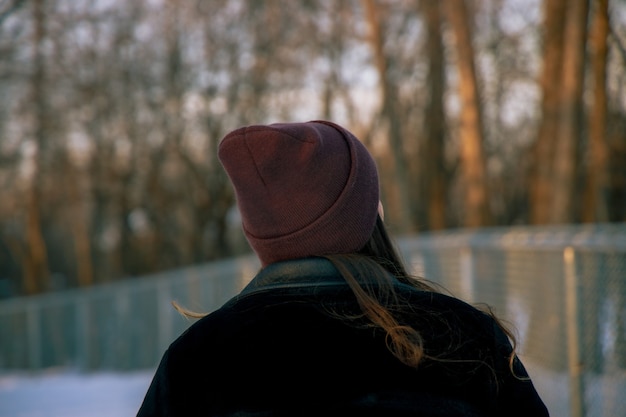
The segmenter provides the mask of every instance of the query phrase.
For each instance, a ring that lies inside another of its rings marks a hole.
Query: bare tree
[[[559,104],[564,36],[564,17],[566,10],[566,2],[562,0],[543,1],[544,9],[543,38],[543,67],[540,82],[542,95],[541,110],[541,120],[537,137],[533,149],[532,168],[530,181],[531,195],[531,208],[530,219],[533,224],[547,224],[550,218],[551,183],[559,117]]]
[[[587,170],[586,185],[582,219],[587,222],[606,222],[609,218],[607,203],[607,194],[609,177],[607,168],[608,164],[608,145],[606,139],[607,105],[608,104],[606,83],[609,28],[608,0],[595,0],[594,3],[593,23],[590,42],[591,66],[593,85],[593,96],[589,120],[589,146],[590,156]]]
[[[468,227],[476,227],[490,225],[491,219],[488,200],[489,196],[484,148],[484,131],[481,104],[474,60],[475,55],[470,26],[471,19],[465,0],[445,0],[447,17],[454,35],[456,58],[456,65],[459,76],[458,85],[461,108],[459,134],[461,161],[461,177],[464,193],[464,217],[463,224]]]
[[[444,147],[446,135],[446,124],[444,110],[445,75],[444,48],[442,37],[442,14],[440,2],[424,1],[422,3],[427,29],[427,51],[429,62],[427,81],[428,87],[428,100],[425,112],[425,136],[424,157],[421,159],[425,166],[425,174],[422,182],[423,196],[428,207],[427,211],[428,227],[433,230],[444,229],[447,225],[447,197],[449,185],[445,159]]]
[[[49,119],[46,86],[45,61],[43,47],[46,36],[44,0],[36,0],[32,2],[33,24],[33,65],[31,82],[32,94],[34,129],[33,134],[37,148],[33,171],[27,193],[25,222],[26,232],[26,244],[24,250],[23,268],[25,291],[30,294],[44,290],[47,283],[49,273],[46,244],[43,237],[41,216],[42,196],[41,186],[46,175],[46,160],[50,146],[48,133]]]
[[[581,133],[583,126],[583,94],[586,42],[588,10],[589,4],[588,0],[579,0],[567,5],[566,12],[566,19],[564,37],[568,41],[564,43],[562,73],[562,80],[559,107],[559,120],[554,166],[550,220],[553,223],[569,223],[577,220],[580,209],[580,203],[576,203],[575,196],[578,190],[577,183],[579,177],[580,163]]]
[[[370,30],[368,39],[371,45],[374,56],[375,65],[378,74],[382,98],[382,106],[380,114],[387,126],[395,176],[393,180],[397,183],[396,193],[398,204],[398,229],[405,233],[412,231],[414,227],[412,223],[411,215],[414,211],[410,197],[411,193],[409,178],[409,172],[405,155],[402,127],[402,122],[399,116],[400,112],[397,105],[398,99],[397,85],[390,79],[389,64],[384,48],[384,31],[381,24],[381,17],[384,13],[380,6],[373,0],[362,0]]]

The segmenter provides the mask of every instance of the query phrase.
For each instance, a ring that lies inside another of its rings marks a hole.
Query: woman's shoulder
[[[417,305],[426,308],[438,309],[442,311],[465,313],[482,318],[491,316],[485,311],[490,309],[485,303],[477,304],[473,304],[451,294],[448,294],[443,291],[436,291],[424,290],[413,287],[407,284],[400,284],[398,287],[399,291],[411,305]]]
[[[238,315],[232,313],[232,309],[224,306],[208,313],[191,324],[170,344],[169,350],[179,355],[191,354],[193,350],[202,350],[214,345],[216,340],[223,340],[225,336],[235,328],[240,327]]]
[[[406,306],[404,309],[410,318],[425,324],[429,327],[435,327],[439,324],[444,327],[452,329],[458,329],[463,333],[467,333],[476,336],[482,335],[491,339],[495,337],[500,338],[501,325],[491,307],[486,304],[472,304],[458,297],[440,292],[421,290],[402,284],[400,292],[403,302]]]

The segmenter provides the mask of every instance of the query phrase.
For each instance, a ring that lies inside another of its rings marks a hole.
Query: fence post
[[[157,312],[158,316],[157,325],[157,344],[155,354],[158,359],[161,356],[164,350],[172,343],[173,337],[173,326],[171,310],[173,308],[171,304],[172,298],[170,290],[169,282],[164,279],[159,279],[156,285],[157,287]]]
[[[38,370],[42,367],[41,336],[41,330],[42,332],[40,317],[40,310],[39,306],[35,301],[29,300],[27,303],[26,311],[27,323],[26,323],[28,335],[27,341],[28,345],[28,355],[29,357],[28,362],[31,370]]]
[[[573,417],[585,417],[585,395],[583,365],[582,348],[582,326],[580,310],[580,290],[581,284],[576,273],[576,259],[575,250],[571,247],[566,247],[563,252],[564,268],[565,290],[566,326],[568,360],[569,381],[570,395],[570,415]]]
[[[88,298],[88,293],[76,298],[75,307],[75,339],[74,341],[76,348],[75,366],[82,371],[89,369],[90,361],[89,347],[90,343],[89,320]]]
[[[460,253],[460,283],[459,283],[462,296],[467,302],[474,302],[475,284],[475,263],[473,253],[471,246],[467,247],[462,247]]]

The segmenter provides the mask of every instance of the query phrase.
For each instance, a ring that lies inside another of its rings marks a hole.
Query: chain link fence
[[[626,224],[606,225],[477,229],[473,231],[449,231],[398,239],[399,248],[416,274],[438,283],[454,295],[471,303],[487,303],[502,319],[511,324],[517,336],[517,348],[538,390],[554,416],[622,416],[626,405]],[[168,344],[191,324],[171,307],[172,300],[194,311],[211,312],[243,288],[260,266],[253,255],[162,273],[118,283],[32,297],[0,301],[0,371],[37,370],[52,367],[68,367],[81,370],[125,370],[154,368]]]
[[[517,337],[519,354],[526,365],[536,386],[554,416],[623,416],[626,408],[626,224],[534,228],[526,227],[441,233],[400,240],[404,255],[417,274],[441,284],[454,295],[471,303],[486,303],[494,309],[497,315],[512,325]]]
[[[209,312],[218,308],[245,285],[258,269],[257,260],[250,256],[179,269],[111,284],[38,296],[8,299],[0,302],[0,372],[14,370],[38,370],[53,367],[66,367],[83,371],[104,370],[131,370],[155,367],[167,346],[192,323],[181,316],[172,306],[172,300],[193,311]]]

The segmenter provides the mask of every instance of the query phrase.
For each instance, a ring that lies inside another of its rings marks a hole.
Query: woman
[[[422,280],[412,279],[404,268],[386,232],[380,208],[378,175],[373,159],[364,146],[346,129],[327,121],[243,127],[230,133],[220,142],[219,157],[235,189],[245,236],[264,266],[245,289],[219,309],[196,322],[167,349],[138,414],[142,416],[478,416],[548,416],[548,412],[516,355],[508,333],[492,315],[444,294]]]

